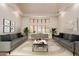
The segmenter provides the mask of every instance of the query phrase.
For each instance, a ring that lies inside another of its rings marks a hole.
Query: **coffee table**
[[[40,48],[38,47],[43,47],[41,48],[46,49],[46,52],[48,52],[48,44],[33,44],[32,46],[32,50],[34,53],[35,49],[39,48],[38,49]]]

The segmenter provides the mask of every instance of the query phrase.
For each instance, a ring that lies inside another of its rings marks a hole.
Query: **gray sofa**
[[[74,42],[76,43],[75,46],[75,53],[78,57],[79,55],[79,41]]]
[[[75,52],[75,55],[79,55],[79,35],[72,34],[64,33],[63,33],[58,34],[60,35],[54,36],[54,40],[67,49],[73,53],[74,52]],[[75,47],[74,46],[74,41],[75,43]],[[74,47],[75,49],[75,51],[74,51]]]
[[[21,33],[17,33],[15,34],[10,34],[4,35],[0,35],[0,52],[9,52],[9,53],[14,49],[20,45],[27,40],[27,37],[22,35]]]

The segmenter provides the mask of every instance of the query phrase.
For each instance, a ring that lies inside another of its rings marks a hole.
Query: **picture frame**
[[[9,33],[10,31],[10,20],[4,19],[3,20],[3,32],[5,33]]]

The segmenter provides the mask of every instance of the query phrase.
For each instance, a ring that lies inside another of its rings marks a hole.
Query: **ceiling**
[[[42,16],[51,16],[55,15],[55,17],[58,13],[60,11],[67,8],[73,4],[70,3],[18,3],[16,4],[19,9],[20,9],[24,16],[25,15],[34,15],[32,16],[36,15],[37,17],[37,15]]]

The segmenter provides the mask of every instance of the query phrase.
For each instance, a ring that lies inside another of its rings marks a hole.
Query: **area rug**
[[[73,54],[69,51],[60,45],[52,39],[49,39],[48,42],[48,52],[42,52],[44,51],[40,52],[39,51],[37,52],[32,52],[32,45],[33,41],[31,40],[29,40],[24,43],[14,50],[12,51],[10,55],[13,56],[72,56]]]

